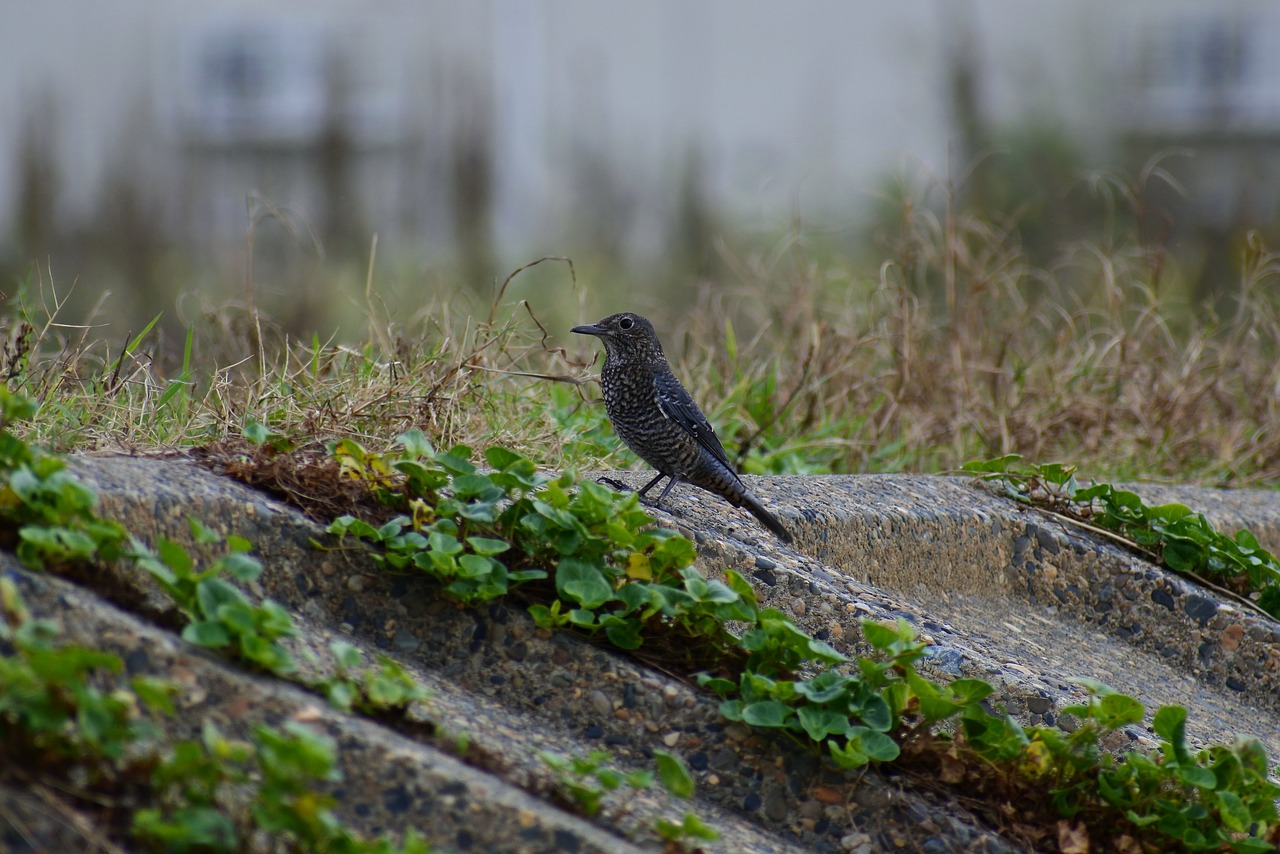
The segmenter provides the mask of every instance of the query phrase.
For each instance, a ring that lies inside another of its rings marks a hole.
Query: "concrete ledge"
[[[932,661],[941,674],[978,676],[1005,686],[1001,701],[1033,723],[1055,723],[1056,709],[1081,697],[1067,677],[1093,677],[1140,698],[1151,708],[1170,703],[1189,706],[1191,733],[1201,739],[1228,740],[1238,731],[1263,738],[1273,756],[1280,753],[1280,624],[1224,595],[1156,566],[1112,540],[987,492],[966,478],[895,475],[752,479],[752,486],[797,532],[795,550],[787,549],[716,498],[688,488],[672,492],[669,519],[704,538],[701,553],[708,566],[739,569],[760,582],[764,601],[789,613],[810,631],[839,644],[849,634],[851,614],[907,619],[938,644]],[[1204,512],[1221,531],[1248,526],[1264,544],[1280,542],[1280,493],[1132,486],[1151,503],[1179,501]],[[702,532],[691,521],[705,516],[713,526],[742,538]]]
[[[841,774],[794,746],[723,722],[712,699],[683,682],[572,635],[544,633],[511,603],[464,610],[441,600],[424,579],[379,573],[359,550],[317,551],[320,527],[271,498],[184,461],[85,456],[72,468],[99,491],[102,509],[147,540],[162,536],[188,543],[188,517],[254,541],[267,569],[249,593],[273,598],[291,610],[303,634],[295,644],[326,661],[334,637],[397,658],[432,695],[412,711],[409,730],[329,712],[320,699],[276,680],[258,678],[181,643],[169,628],[173,613],[143,577],[116,566],[77,584],[31,575],[7,562],[0,569],[19,577],[37,615],[59,618],[75,640],[119,652],[147,672],[178,673],[191,687],[175,731],[194,731],[206,715],[238,726],[303,716],[338,738],[347,779],[342,790],[341,817],[367,832],[416,826],[445,849],[499,851],[622,850],[653,846],[652,821],[693,809],[724,834],[708,851],[1008,851],[1017,849],[968,810],[883,769]],[[656,515],[698,541],[701,569],[711,574],[732,567],[751,580],[764,604],[786,611],[809,631],[850,652],[860,651],[859,619],[908,619],[933,643],[925,667],[939,676],[977,675],[999,687],[994,701],[1025,721],[1073,726],[1058,710],[1082,696],[1068,676],[1096,677],[1155,706],[1186,704],[1192,738],[1225,742],[1237,731],[1257,734],[1280,757],[1280,625],[1167,573],[1117,545],[949,477],[752,478],[752,487],[796,530],[796,549],[785,547],[747,515],[692,487],[679,487]],[[697,802],[676,804],[660,792],[614,797],[594,822],[567,813],[547,800],[552,785],[537,751],[583,754],[606,748],[622,769],[650,768],[655,747],[681,753],[699,778]],[[1280,501],[1273,493],[1153,492],[1205,509],[1222,528],[1245,522],[1273,545],[1280,526]],[[449,739],[465,734],[473,747],[463,762],[422,733],[433,728]],[[1111,747],[1152,741],[1142,727],[1134,727]],[[638,487],[646,473],[610,474]]]

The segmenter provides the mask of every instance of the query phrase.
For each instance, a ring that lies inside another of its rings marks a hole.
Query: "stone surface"
[[[431,694],[400,727],[332,712],[320,698],[277,680],[255,676],[176,639],[174,613],[143,577],[117,568],[77,583],[28,573],[0,553],[0,570],[17,578],[34,612],[59,619],[72,640],[116,651],[129,660],[131,670],[179,677],[188,690],[173,735],[190,735],[206,717],[233,729],[261,721],[307,720],[341,744],[343,820],[368,833],[416,827],[441,849],[478,851],[655,850],[652,822],[692,809],[723,834],[707,851],[1005,851],[1018,849],[957,804],[942,802],[889,772],[837,773],[808,754],[719,719],[715,701],[680,680],[574,636],[541,632],[515,602],[467,610],[445,603],[426,580],[384,575],[357,549],[316,549],[326,538],[318,526],[269,497],[183,461],[83,456],[72,468],[100,492],[101,509],[149,541],[161,535],[189,543],[188,517],[253,540],[267,569],[252,590],[286,606],[304,633],[295,645],[326,662],[335,638],[396,657]],[[676,488],[658,517],[696,536],[703,572],[736,569],[754,583],[762,603],[792,614],[803,627],[844,650],[858,652],[860,618],[909,619],[933,644],[925,667],[940,676],[974,675],[998,685],[997,701],[1025,722],[1057,723],[1057,710],[1082,696],[1070,677],[1096,677],[1155,706],[1174,702],[1188,705],[1191,737],[1220,742],[1238,730],[1263,736],[1273,757],[1280,754],[1280,626],[1216,592],[1164,572],[1123,547],[983,492],[961,478],[865,477],[748,479],[796,535],[796,549],[784,547],[749,516],[696,489]],[[652,749],[671,749],[683,756],[699,780],[696,802],[675,802],[658,791],[612,798],[594,821],[569,813],[548,798],[551,781],[538,751],[579,754],[607,749],[621,768],[652,768]],[[1226,529],[1246,522],[1271,549],[1280,541],[1280,499],[1272,493],[1159,492],[1205,510]],[[449,749],[464,736],[470,747],[460,758]],[[646,474],[612,474],[640,486]]]
[[[1156,567],[1132,550],[1065,521],[986,493],[969,479],[900,475],[759,479],[759,492],[792,511],[783,518],[796,531],[796,550],[773,549],[770,583],[756,586],[762,602],[793,614],[800,625],[848,652],[860,616],[903,617],[936,644],[928,663],[939,675],[980,677],[1000,687],[997,700],[1030,723],[1054,723],[1056,708],[1078,701],[1083,694],[1068,680],[1073,677],[1096,678],[1141,699],[1151,710],[1170,703],[1189,707],[1188,731],[1193,740],[1228,741],[1237,732],[1259,736],[1272,756],[1280,755],[1280,623],[1221,593]],[[1280,550],[1280,495],[1272,492],[1129,486],[1152,502],[1179,501],[1201,509],[1220,530],[1231,532],[1246,524],[1268,548]],[[765,535],[750,536],[750,519],[725,509],[727,526],[747,543],[710,532],[701,550],[704,570],[735,568],[749,577]],[[691,517],[711,511],[709,501],[690,490],[676,499],[698,505]],[[807,615],[797,615],[790,603],[798,590],[809,604]],[[832,606],[825,617],[818,602]]]

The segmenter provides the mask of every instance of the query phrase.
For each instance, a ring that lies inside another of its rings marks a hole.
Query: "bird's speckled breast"
[[[648,366],[625,364],[604,365],[601,376],[601,384],[607,412],[617,434],[630,449],[654,468],[664,473],[686,475],[695,469],[703,451],[694,438],[664,415],[658,400],[652,372]]]

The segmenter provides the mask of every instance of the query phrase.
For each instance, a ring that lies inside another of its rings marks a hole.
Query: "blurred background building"
[[[0,291],[39,258],[91,288],[108,278],[96,265],[109,256],[124,286],[158,294],[174,252],[202,264],[245,251],[263,222],[284,223],[291,239],[331,258],[366,256],[376,231],[380,256],[447,258],[472,285],[539,254],[596,253],[629,265],[679,257],[696,273],[719,228],[784,231],[798,220],[861,234],[896,185],[934,182],[983,191],[996,203],[1053,218],[1068,189],[1045,189],[1055,180],[1109,167],[1139,170],[1158,152],[1186,148],[1196,155],[1166,166],[1188,192],[1163,199],[1207,270],[1241,229],[1275,224],[1280,163],[1280,4],[1263,0],[1044,0],[903,0],[891,4],[812,0],[786,4],[744,0],[658,0],[634,5],[573,0],[294,0],[169,3],[152,0],[0,0],[9,37],[0,59]]]

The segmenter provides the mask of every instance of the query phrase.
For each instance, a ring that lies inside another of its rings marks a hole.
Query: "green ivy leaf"
[[[456,477],[476,474],[476,467],[470,460],[472,449],[464,445],[457,445],[448,452],[443,454],[438,454],[434,457],[436,462]]]
[[[739,596],[742,601],[753,610],[758,609],[758,602],[755,591],[751,584],[747,581],[736,571],[730,569],[725,571],[725,582],[730,589]]]
[[[449,474],[443,470],[416,460],[400,460],[394,463],[394,468],[407,478],[409,491],[416,496],[423,496],[440,489],[449,483]]]
[[[983,680],[970,678],[958,678],[947,684],[948,689],[957,702],[964,704],[971,704],[978,703],[995,692],[995,688],[991,684]]]
[[[828,741],[829,750],[835,763],[844,768],[856,768],[867,764],[871,761],[887,762],[897,758],[900,751],[897,743],[883,733],[856,726],[850,728],[847,739],[842,744],[835,740]]]
[[[1236,792],[1229,790],[1221,790],[1214,793],[1221,819],[1228,829],[1239,832],[1247,831],[1253,822],[1253,816],[1244,801]]]
[[[349,642],[341,640],[336,640],[330,643],[330,649],[339,667],[350,672],[361,665],[362,656],[359,648]]]
[[[800,725],[812,741],[820,742],[830,735],[842,736],[849,730],[851,723],[847,715],[841,714],[834,710],[808,705],[803,705],[797,711],[797,718]]]
[[[1157,711],[1153,719],[1153,729],[1162,738],[1169,743],[1175,757],[1180,764],[1189,761],[1185,740],[1185,724],[1187,713],[1186,707],[1176,706],[1164,706]]]
[[[491,446],[484,451],[484,457],[493,468],[499,470],[504,470],[527,461],[524,457],[504,447],[498,446]]]
[[[460,576],[464,578],[477,579],[490,575],[495,566],[495,562],[484,556],[472,554],[465,554],[458,558],[458,563],[461,569]]]
[[[176,714],[176,709],[173,703],[173,697],[178,693],[179,689],[175,683],[167,679],[141,675],[135,677],[131,680],[130,685],[134,692],[143,703],[151,709],[170,715]]]
[[[1168,567],[1178,572],[1197,572],[1207,564],[1207,550],[1201,545],[1191,540],[1182,538],[1166,538],[1160,555]]]
[[[1002,474],[1009,471],[1014,464],[1022,460],[1021,454],[1010,454],[983,461],[970,461],[963,464],[961,470],[966,472]]]
[[[960,704],[944,696],[944,691],[925,678],[912,671],[905,675],[907,683],[918,700],[921,713],[928,721],[941,721],[954,714],[960,710]]]
[[[1144,514],[1147,521],[1153,524],[1168,525],[1194,515],[1192,510],[1186,505],[1175,503],[1146,507]]]
[[[592,610],[580,608],[578,609],[573,609],[568,612],[569,624],[586,629],[590,629],[596,627],[596,613]]]
[[[229,645],[231,641],[231,637],[220,623],[209,620],[203,620],[190,623],[184,628],[181,635],[184,641],[207,648],[220,648]]]
[[[1261,608],[1274,617],[1280,618],[1280,585],[1273,585],[1263,589],[1260,594],[1257,603]]]
[[[1176,774],[1179,779],[1188,784],[1201,789],[1212,790],[1216,788],[1217,780],[1213,772],[1209,769],[1193,764],[1179,764],[1176,768]]]
[[[795,715],[794,709],[783,703],[775,700],[766,700],[750,703],[742,709],[742,720],[749,725],[762,727],[779,728],[787,727]]]
[[[674,796],[684,799],[692,798],[695,793],[696,784],[692,775],[682,759],[677,755],[661,749],[653,749],[659,781],[665,790]]]
[[[604,616],[600,621],[606,636],[613,645],[624,650],[634,650],[643,645],[642,626],[638,620],[621,618],[614,616]]]
[[[1141,702],[1131,697],[1118,693],[1102,697],[1093,712],[1093,716],[1100,724],[1109,729],[1117,729],[1124,726],[1141,722],[1145,712],[1145,708]]]
[[[239,581],[247,582],[258,578],[262,571],[262,565],[260,561],[242,552],[236,552],[225,555],[217,561],[217,566]]]
[[[1064,486],[1072,482],[1076,468],[1072,465],[1057,463],[1047,463],[1037,466],[1037,475],[1047,482],[1056,486]]]
[[[428,537],[428,547],[430,551],[445,555],[454,555],[462,553],[464,548],[455,536],[437,531],[432,531]]]
[[[510,543],[500,539],[480,536],[469,536],[466,542],[476,554],[487,556],[499,554],[509,550],[511,547]]]
[[[255,445],[262,446],[267,442],[271,435],[270,430],[260,422],[251,418],[242,430],[242,436]]]
[[[850,705],[850,709],[867,727],[880,732],[886,732],[894,728],[897,724],[897,719],[885,695],[869,687],[863,686],[857,693],[855,700]]]
[[[593,609],[598,608],[613,597],[613,589],[598,566],[575,558],[564,558],[557,567],[555,576],[557,593],[563,598],[573,602],[585,609]]]
[[[730,680],[718,677],[712,677],[710,674],[702,673],[697,676],[698,685],[716,694],[722,698],[726,697],[737,692],[738,688],[738,684]]]
[[[356,699],[356,685],[344,679],[329,680],[324,686],[325,695],[330,704],[334,708],[348,713],[353,707]]]
[[[711,841],[719,840],[719,833],[714,829],[706,824],[694,813],[686,813],[681,822],[677,824],[666,819],[659,819],[655,826],[659,835],[665,839],[675,842],[688,838],[693,838]]]
[[[328,533],[339,535],[350,534],[358,538],[368,540],[374,540],[378,538],[376,529],[367,522],[349,515],[341,515],[325,529]]]
[[[395,440],[397,444],[401,445],[409,456],[417,458],[433,458],[436,454],[436,450],[420,429],[414,428],[399,435]]]
[[[134,832],[144,838],[160,843],[160,847],[169,850],[206,850],[227,851],[234,850],[239,846],[234,822],[216,806],[193,805],[177,808],[167,819],[158,809],[149,808],[140,810],[134,815],[133,824]]]
[[[892,653],[902,639],[899,628],[868,619],[863,619],[861,626],[864,637],[871,646],[882,653]]]
[[[196,596],[200,614],[207,618],[213,618],[225,606],[235,606],[245,609],[249,609],[249,602],[242,592],[233,586],[218,578],[208,578],[201,582],[196,588]]]
[[[193,563],[185,548],[179,544],[166,538],[160,538],[156,545],[156,553],[160,560],[172,570],[178,578],[188,578],[192,573]]]
[[[797,693],[816,705],[830,704],[845,696],[849,693],[849,687],[854,681],[852,677],[846,676],[833,669],[827,669],[813,679],[799,682],[795,686]]]
[[[504,490],[494,484],[488,475],[474,474],[456,477],[453,479],[452,486],[455,497],[461,499],[472,499],[479,502],[493,502],[502,499],[505,495]]]

